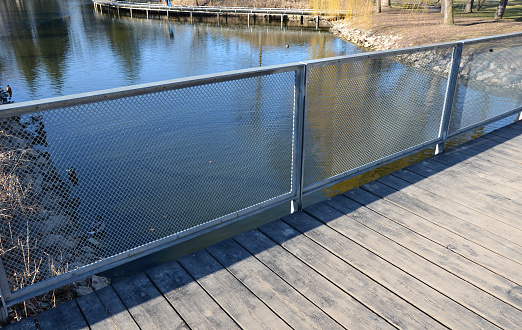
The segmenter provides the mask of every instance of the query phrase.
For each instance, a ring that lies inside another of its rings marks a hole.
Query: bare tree
[[[479,11],[480,11],[483,6],[484,5],[486,0],[478,0],[476,7],[476,10]]]
[[[499,5],[497,8],[494,18],[495,19],[502,19],[504,13],[508,2],[508,0],[500,0]]]
[[[444,8],[444,12],[443,10],[444,17],[443,24],[448,25],[453,25],[454,23],[453,10],[453,0],[443,0],[442,5]]]
[[[467,0],[466,6],[464,12],[467,13],[472,13],[473,11],[472,6],[473,8],[474,0]]]

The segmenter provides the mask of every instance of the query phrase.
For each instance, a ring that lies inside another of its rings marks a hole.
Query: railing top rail
[[[494,41],[518,37],[522,37],[522,32],[516,32],[502,35],[469,39],[449,42],[443,43],[395,49],[377,51],[340,56],[307,61],[303,63],[310,67],[317,67],[337,63],[354,61],[366,59],[374,59],[378,58],[423,52],[433,50],[449,49],[454,47],[459,44],[468,45],[484,42]]]
[[[290,63],[286,64],[237,70],[219,73],[202,75],[144,84],[115,88],[91,92],[77,94],[16,103],[7,104],[0,106],[0,118],[15,116],[54,109],[62,107],[67,107],[134,96],[164,91],[197,86],[213,83],[242,79],[285,72],[295,71],[304,64],[299,63]]]
[[[514,32],[516,33],[511,33],[507,34],[492,36],[475,38],[463,40],[461,41],[464,45],[468,45],[482,42],[493,41],[517,37],[522,37],[522,32]]]

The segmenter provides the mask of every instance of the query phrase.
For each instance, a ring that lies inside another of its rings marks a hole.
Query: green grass
[[[493,1],[491,0],[487,0],[479,11],[475,10],[478,0],[475,0],[473,7],[473,13],[464,13],[467,0],[454,0],[454,14],[456,18],[461,15],[472,18],[476,18],[482,20],[492,20],[498,6],[499,2],[498,0]],[[504,14],[503,19],[507,21],[522,22],[522,0],[509,0]],[[419,3],[425,5],[436,6],[440,6],[440,1],[428,0],[400,0],[402,1],[392,3],[393,8],[397,8],[412,9],[414,3]]]
[[[494,16],[499,3],[498,0],[495,1],[487,0],[483,6],[480,11],[476,11],[476,0],[473,9],[473,13],[464,13],[466,1],[462,0],[454,1],[454,15],[464,15],[468,16],[472,18],[483,19],[487,19],[491,20]],[[509,0],[506,9],[504,13],[503,20],[512,21],[522,21],[522,0]]]

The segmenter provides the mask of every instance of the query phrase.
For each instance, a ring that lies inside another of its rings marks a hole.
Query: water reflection
[[[96,13],[90,0],[50,0],[46,1],[28,0],[5,0],[0,3],[0,56],[1,84],[9,84],[13,87],[16,102],[124,86],[253,67],[285,63],[357,52],[356,47],[322,31],[282,28],[278,25],[267,26],[239,24],[220,24],[204,21],[192,24],[174,19],[140,19]]]

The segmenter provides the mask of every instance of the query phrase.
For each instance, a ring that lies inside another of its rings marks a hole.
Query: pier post
[[[220,20],[220,15],[218,11],[217,16],[217,22],[219,26]]]
[[[149,19],[149,12],[150,11],[146,10],[146,18]]]
[[[319,14],[316,18],[316,30],[319,29],[319,24],[320,18]]]
[[[130,17],[132,18],[133,17],[132,12],[132,7],[130,10]]]
[[[284,14],[281,14],[281,29],[283,29],[284,18]]]
[[[247,26],[250,26],[250,13],[247,13]]]
[[[190,15],[190,23],[193,24],[193,13],[191,10]]]

